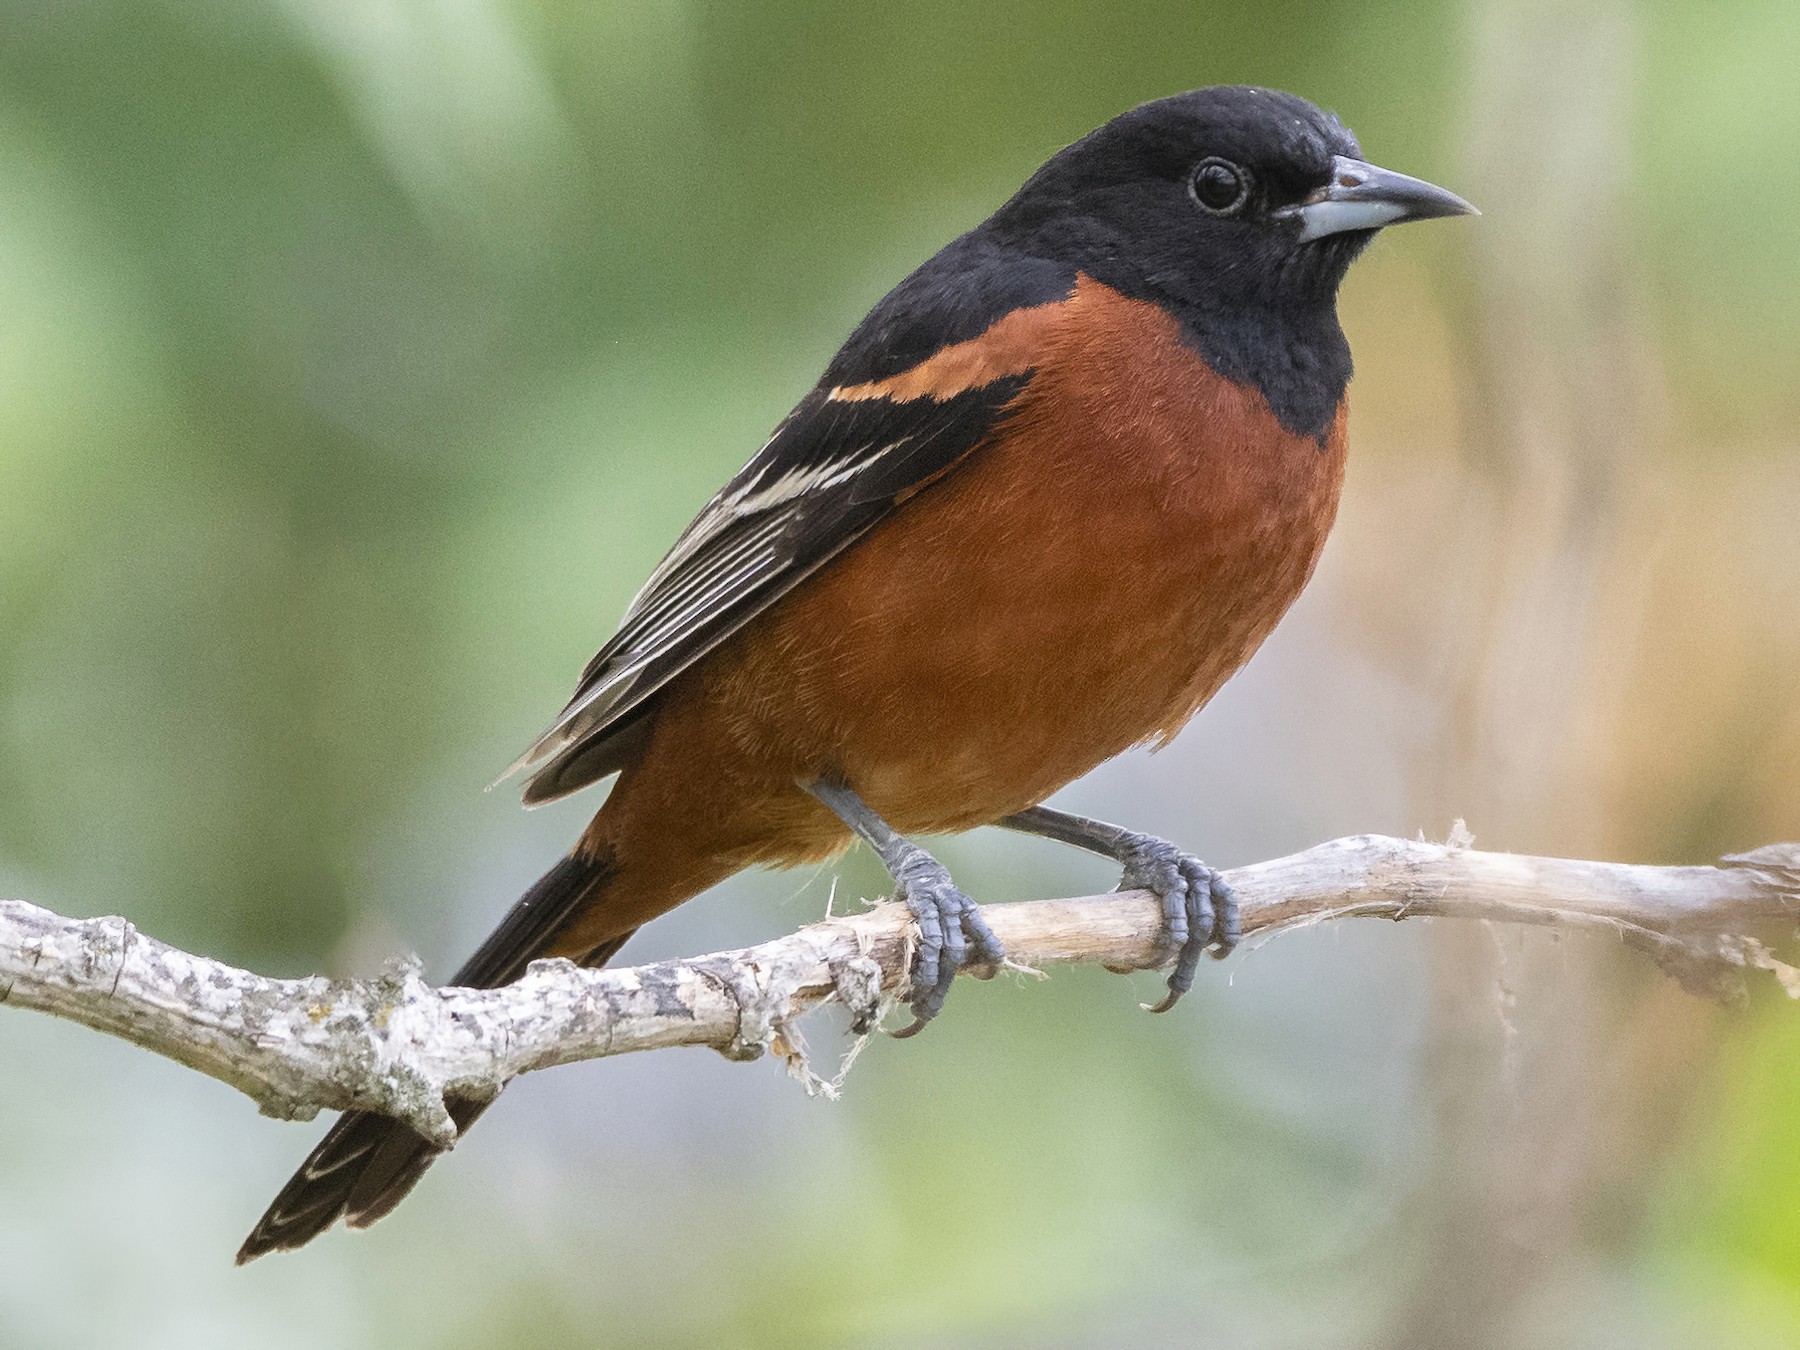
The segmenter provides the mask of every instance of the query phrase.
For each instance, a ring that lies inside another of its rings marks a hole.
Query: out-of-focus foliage
[[[525,816],[482,786],[548,718],[663,546],[805,388],[859,313],[908,268],[986,213],[1052,150],[1136,101],[1211,81],[1276,83],[1338,108],[1374,159],[1467,190],[1484,219],[1394,232],[1354,272],[1342,308],[1357,355],[1351,492],[1317,584],[1252,668],[1163,756],[1128,756],[1067,793],[1075,805],[1183,838],[1226,865],[1356,830],[1442,832],[1462,813],[1485,845],[1677,861],[1800,834],[1800,381],[1799,9],[1785,0],[1174,3],[684,3],[661,0],[0,0],[0,889],[70,912],[122,912],[163,938],[273,971],[358,970],[414,947],[444,970],[577,831],[591,799]],[[1149,977],[970,988],[922,1041],[872,1046],[835,1105],[806,1101],[773,1070],[665,1054],[527,1081],[392,1220],[235,1273],[229,1253],[315,1132],[259,1120],[228,1091],[75,1029],[0,1011],[0,1346],[1091,1345],[1791,1345],[1800,1316],[1800,1173],[1795,1164],[1800,1013],[1767,995],[1737,1017],[1705,1009],[1602,943],[1410,926],[1291,935],[1220,969],[1175,1017],[1142,1018]],[[640,958],[751,941],[880,885],[865,859],[830,873],[741,879],[655,925],[630,950]],[[1002,898],[1108,885],[1104,867],[987,832],[943,846],[976,895]]]

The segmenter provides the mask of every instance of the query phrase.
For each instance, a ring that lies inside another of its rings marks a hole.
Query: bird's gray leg
[[[801,783],[802,787],[834,813],[876,852],[920,929],[920,944],[913,972],[911,1006],[916,1020],[895,1035],[903,1038],[917,1033],[940,1012],[956,972],[971,961],[999,965],[1004,959],[1003,948],[977,907],[954,883],[947,869],[929,853],[896,833],[848,787],[825,779]]]
[[[1208,948],[1216,959],[1223,959],[1239,943],[1240,927],[1237,897],[1218,871],[1164,839],[1039,805],[999,820],[1004,828],[1057,840],[1117,860],[1125,869],[1118,889],[1146,889],[1161,901],[1164,924],[1164,947],[1175,956],[1175,967],[1168,979],[1168,996],[1152,1010],[1166,1012],[1191,988],[1200,956]]]

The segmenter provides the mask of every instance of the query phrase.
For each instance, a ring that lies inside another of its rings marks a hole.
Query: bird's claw
[[[955,885],[947,869],[923,849],[912,848],[896,871],[897,893],[919,926],[920,940],[912,974],[910,1005],[915,1021],[894,1034],[899,1039],[917,1034],[941,1011],[955,975],[968,964],[1001,964],[1005,959],[1004,949],[975,903]]]
[[[1192,986],[1202,952],[1209,952],[1216,959],[1223,959],[1235,948],[1241,935],[1237,897],[1218,871],[1169,842],[1154,836],[1131,834],[1122,859],[1125,869],[1119,890],[1140,889],[1151,891],[1160,900],[1163,920],[1158,967],[1173,956],[1175,965],[1167,980],[1168,995],[1149,1010],[1158,1013],[1169,1011]]]

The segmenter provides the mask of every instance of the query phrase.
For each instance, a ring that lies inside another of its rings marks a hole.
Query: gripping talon
[[[1224,960],[1238,944],[1241,938],[1241,925],[1238,900],[1235,892],[1219,872],[1213,871],[1210,878],[1210,892],[1217,918],[1213,931],[1215,940],[1210,953],[1215,960]]]
[[[947,869],[934,857],[895,832],[842,781],[824,779],[800,780],[798,785],[825,806],[874,849],[896,884],[895,896],[903,901],[919,928],[919,945],[914,964],[910,1004],[916,1020],[895,1034],[902,1038],[914,1035],[940,1013],[955,975],[973,959],[998,966],[1005,961],[1005,950],[975,904],[956,887]]]
[[[1126,868],[1119,889],[1147,889],[1159,897],[1165,927],[1158,940],[1159,964],[1173,956],[1175,965],[1167,980],[1168,995],[1148,1010],[1157,1013],[1168,1011],[1192,988],[1202,952],[1207,952],[1221,960],[1239,943],[1240,925],[1236,896],[1220,873],[1197,858],[1156,837],[1121,831],[1118,852]]]
[[[1004,949],[977,906],[955,886],[946,867],[917,846],[910,846],[897,870],[898,893],[920,928],[920,944],[912,975],[913,990],[910,1002],[915,1021],[893,1034],[899,1039],[914,1036],[941,1012],[956,974],[972,962],[999,964],[1005,960]]]
[[[1238,944],[1241,930],[1236,897],[1219,872],[1166,840],[1040,805],[1006,816],[998,822],[1006,828],[1053,839],[1116,859],[1125,868],[1118,890],[1146,889],[1158,897],[1162,923],[1151,968],[1158,968],[1173,958],[1175,966],[1168,978],[1168,995],[1150,1011],[1166,1012],[1192,987],[1201,952],[1209,950],[1220,960]]]
[[[1179,867],[1172,864],[1165,864],[1155,869],[1154,874],[1134,873],[1128,862],[1126,877],[1121,880],[1120,889],[1149,889],[1160,898],[1163,926],[1157,940],[1158,959],[1155,964],[1159,966],[1176,955],[1189,942],[1190,928],[1187,911],[1188,880]]]
[[[1170,992],[1160,1001],[1154,1004],[1146,1004],[1142,1005],[1145,1010],[1154,1015],[1159,1015],[1167,1012],[1173,1008],[1182,996],[1171,988]],[[1173,976],[1171,976],[1171,985],[1173,982]]]

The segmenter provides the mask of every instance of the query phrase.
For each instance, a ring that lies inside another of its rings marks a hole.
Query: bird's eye
[[[1210,157],[1200,163],[1193,174],[1191,188],[1195,198],[1204,209],[1215,214],[1228,215],[1241,209],[1250,196],[1250,177],[1244,169],[1222,158]]]

